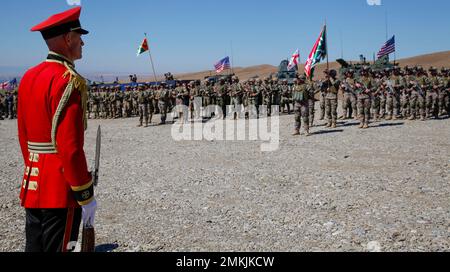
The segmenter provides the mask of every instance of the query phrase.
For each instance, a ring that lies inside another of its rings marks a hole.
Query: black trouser
[[[68,209],[26,209],[26,243],[25,252],[61,252],[62,250],[63,240],[66,227],[66,224]],[[81,215],[82,211],[81,208],[75,208],[73,215],[73,223],[71,229],[71,233],[69,241],[77,241],[81,219]],[[74,244],[73,247],[70,251],[74,249]]]

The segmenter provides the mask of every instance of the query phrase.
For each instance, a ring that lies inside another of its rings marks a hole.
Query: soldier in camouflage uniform
[[[271,81],[270,89],[271,89],[272,96],[272,100],[271,104],[272,106],[276,106],[278,107],[278,111],[281,111],[280,104],[281,100],[281,96],[279,80],[278,80],[275,78],[274,77]]]
[[[4,95],[0,93],[0,120],[4,120],[5,108],[5,97]]]
[[[433,71],[431,74],[431,83],[433,90],[436,90],[438,94],[437,93],[438,98],[437,101],[438,105],[437,106],[438,116],[443,116],[447,113],[450,114],[449,109],[449,90],[448,73],[447,69],[443,68],[441,70],[441,76],[437,76],[437,70]]]
[[[341,83],[338,79],[336,79],[337,74],[336,70],[332,70],[328,71],[324,71],[326,78],[321,87],[326,91],[325,102],[325,110],[327,117],[327,127],[336,128],[337,124],[337,113],[338,101],[337,97],[339,88]]]
[[[309,116],[309,120],[310,122],[309,127],[313,127],[314,126],[315,110],[315,104],[316,100],[315,99],[316,89],[317,89],[315,84],[312,80],[308,79],[307,78],[306,82],[308,93],[309,91],[308,98]]]
[[[406,87],[406,82],[403,76],[399,67],[394,68],[394,74],[391,79],[392,83],[393,90],[392,111],[392,119],[394,120],[401,117],[402,107],[401,100],[401,96],[403,92]],[[388,103],[388,98],[387,100],[387,105]]]
[[[120,85],[118,86],[116,86],[116,92],[115,90],[116,100],[116,110],[115,117],[118,118],[122,118],[123,104],[123,93],[122,93]]]
[[[218,84],[214,86],[214,92],[216,95],[216,99],[217,105],[222,111],[222,115],[224,120],[226,117],[226,109],[228,92],[228,88],[226,84],[224,79],[220,79]]]
[[[303,126],[307,137],[310,135],[309,130],[309,92],[307,84],[305,83],[306,77],[302,75],[298,79],[294,79],[294,84],[292,94],[294,104],[295,120],[295,128],[293,136],[300,135],[300,131],[302,122],[303,120]]]
[[[161,120],[160,125],[162,125],[166,123],[167,114],[169,101],[170,92],[166,84],[164,83],[162,83],[161,87],[157,94],[158,101],[158,105],[161,116]]]
[[[144,89],[144,86],[140,85],[138,89],[138,98],[139,118],[139,122],[138,127],[142,127],[143,125],[143,120],[145,120],[145,124],[144,127],[148,127],[149,120],[148,109],[148,103],[149,103],[147,90]]]
[[[91,114],[93,113],[94,103],[94,98],[96,90],[96,87],[94,86],[89,89],[88,96],[87,104],[88,108],[87,113],[87,118],[90,119],[91,119]]]
[[[427,73],[422,69],[419,76],[419,86],[423,89],[421,90],[426,90],[426,94],[425,103],[426,105],[425,110],[425,114],[426,118],[430,118],[432,115],[437,120],[439,113],[439,91],[440,83],[437,77],[433,76],[434,73],[430,71],[430,77],[428,77]]]
[[[355,81],[353,77],[354,75],[354,71],[350,69],[345,74],[345,78],[341,84],[341,88],[343,93],[343,99],[342,103],[343,115],[338,119],[352,119],[352,114],[357,115],[356,102],[356,96],[354,92],[354,87]]]
[[[262,99],[262,103],[266,108],[267,112],[267,116],[271,116],[272,98],[272,92],[271,87],[270,78],[265,78],[263,83],[261,86],[261,90],[262,94],[261,95]]]
[[[376,72],[372,72],[372,82],[373,86],[371,96],[371,108],[373,115],[373,119],[378,122],[380,117],[381,99],[382,94],[381,89],[381,85],[382,83],[380,74]]]
[[[450,116],[450,79],[449,74],[450,70],[446,68],[442,68],[441,71],[443,83],[443,87],[442,88],[439,92],[439,103],[438,101],[439,107],[439,114],[440,116],[444,116],[446,114]]]
[[[288,83],[287,79],[283,79],[282,84],[280,89],[281,93],[281,102],[280,100],[281,108],[280,106],[281,111],[279,112],[284,113],[285,113],[285,109],[287,105],[287,114],[291,114],[290,105],[291,90],[288,84]]]
[[[239,119],[241,118],[242,106],[243,89],[240,83],[239,84],[239,80],[236,76],[232,76],[232,83],[230,87],[230,94],[232,102],[234,115],[233,118],[234,120]]]
[[[357,95],[357,103],[358,113],[360,121],[360,124],[359,128],[366,129],[369,127],[370,114],[371,104],[371,94],[373,90],[373,82],[369,75],[369,70],[366,68],[364,68],[361,73],[361,77],[359,81],[355,83],[355,88]]]
[[[389,80],[390,74],[390,69],[388,68],[387,67],[384,71],[384,73],[380,75],[380,82],[379,82],[381,90],[380,93],[380,117],[381,119],[385,119],[386,118],[386,114],[387,96],[386,81]]]

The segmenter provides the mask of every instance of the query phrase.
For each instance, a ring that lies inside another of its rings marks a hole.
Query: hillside
[[[450,51],[443,52],[440,52],[402,59],[397,61],[401,67],[419,65],[428,69],[431,65],[440,68],[444,66],[446,67],[450,67]],[[263,78],[277,72],[277,67],[272,65],[264,64],[265,65],[260,65],[242,68],[243,67],[237,67],[233,69],[235,74],[242,80],[246,80],[252,77],[258,76]],[[215,71],[203,71],[199,72],[182,74],[176,74],[174,78],[183,80],[190,79],[204,79],[206,76],[215,75]],[[321,78],[326,67],[326,62],[318,65],[315,73],[317,77]],[[339,69],[340,65],[336,62],[330,62],[330,69]],[[304,66],[303,64],[299,66],[300,71],[303,71]],[[151,77],[144,77],[145,80],[151,80]],[[224,71],[225,75],[228,71]]]

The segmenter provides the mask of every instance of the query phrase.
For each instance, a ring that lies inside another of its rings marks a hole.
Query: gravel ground
[[[367,130],[358,129],[355,121],[340,122],[338,128],[331,130],[325,128],[322,121],[312,129],[312,137],[292,137],[293,116],[280,116],[280,149],[274,152],[260,152],[260,142],[188,141],[175,142],[171,137],[171,125],[137,129],[137,118],[122,120],[91,120],[85,147],[90,165],[93,161],[96,126],[102,125],[102,152],[100,182],[96,191],[99,207],[96,218],[96,236],[99,251],[361,251],[450,251],[450,120],[408,121],[401,120],[375,123]],[[0,204],[0,251],[24,251],[24,210],[20,207],[18,197],[23,164],[19,150],[16,121],[0,121]]]

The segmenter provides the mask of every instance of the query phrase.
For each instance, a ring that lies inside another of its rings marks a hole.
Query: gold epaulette
[[[83,117],[84,129],[87,130],[87,115],[86,117],[87,111],[88,87],[85,79],[81,75],[76,72],[72,66],[65,62],[64,61],[64,65],[67,69],[62,77],[66,79],[69,75],[69,81],[67,86],[62,96],[52,120],[52,129],[51,133],[52,143],[56,150],[57,149],[56,142],[56,132],[60,116],[62,112],[67,104],[74,89],[80,91],[82,105]]]

